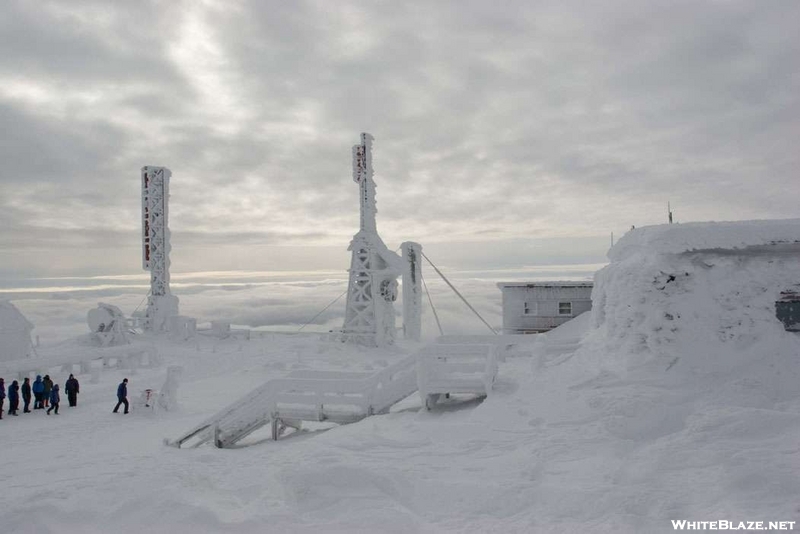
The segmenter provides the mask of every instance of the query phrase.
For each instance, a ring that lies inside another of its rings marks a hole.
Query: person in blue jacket
[[[4,380],[3,378],[0,378],[0,419],[2,419],[3,409],[3,404],[6,397],[5,387]]]
[[[19,385],[17,380],[14,380],[8,390],[9,408],[9,415],[19,416],[17,412],[19,405]]]
[[[55,409],[55,414],[58,414],[58,410],[60,401],[59,388],[58,384],[53,384],[50,393],[50,406],[47,410],[47,415],[50,415],[51,410]]]
[[[128,379],[125,377],[118,387],[117,394],[118,402],[113,411],[113,413],[118,413],[118,410],[121,405],[124,405],[124,412],[125,414],[129,413],[129,404],[127,398],[127,385]]]
[[[32,386],[32,390],[34,397],[34,409],[43,409],[44,407],[43,397],[44,393],[44,384],[41,375],[37,375],[37,376]]]

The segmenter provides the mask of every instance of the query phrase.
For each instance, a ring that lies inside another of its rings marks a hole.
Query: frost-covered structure
[[[167,330],[169,317],[179,315],[177,296],[171,294],[169,285],[170,277],[169,269],[170,265],[169,254],[171,249],[168,222],[168,207],[170,170],[164,167],[145,166],[141,169],[142,191],[142,213],[143,231],[142,250],[143,268],[151,272],[151,287],[144,319],[144,330],[158,332]]]
[[[179,383],[179,379],[183,372],[183,368],[179,366],[169,366],[167,369],[167,375],[164,383],[159,391],[159,395],[157,401],[157,405],[161,410],[168,411],[175,411],[179,407],[177,394]]]
[[[420,244],[412,242],[406,242],[401,245],[402,256],[404,264],[402,283],[403,283],[403,330],[405,339],[420,341],[421,337],[422,284],[421,264],[422,260],[422,248]]]
[[[734,365],[733,357],[764,358],[771,354],[796,355],[800,347],[800,336],[791,332],[778,316],[778,303],[786,300],[788,295],[800,293],[800,219],[784,220],[676,224],[637,228],[624,236],[608,253],[610,264],[596,273],[593,295],[593,340],[602,344],[608,359],[626,358],[625,365],[639,365],[646,361],[659,362],[666,368],[677,365],[691,368],[724,360],[726,367]]]
[[[156,411],[174,411],[179,408],[177,390],[178,392],[179,379],[183,372],[183,368],[179,366],[168,366],[165,382],[159,390],[149,388],[142,390],[134,405],[137,409]]]
[[[360,230],[353,238],[348,249],[352,252],[345,318],[342,333],[343,340],[373,346],[391,345],[395,338],[395,316],[393,304],[397,297],[397,277],[403,272],[403,263],[400,257],[388,249],[377,233],[376,218],[375,183],[373,178],[372,155],[371,151],[373,138],[369,133],[361,133],[361,144],[353,146],[353,180],[359,184],[360,198]]]
[[[126,318],[120,309],[116,306],[99,302],[97,308],[90,310],[87,314],[87,321],[93,341],[97,344],[104,347],[128,344]]]
[[[32,353],[31,334],[34,326],[10,301],[0,300],[0,361],[11,361],[30,357]]]

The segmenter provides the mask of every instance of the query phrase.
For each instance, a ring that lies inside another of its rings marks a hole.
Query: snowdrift
[[[609,252],[610,264],[596,274],[593,295],[593,331],[585,349],[602,352],[605,365],[618,371],[648,365],[689,378],[728,375],[758,380],[765,394],[775,399],[795,397],[797,389],[800,336],[786,331],[776,315],[776,304],[782,292],[800,290],[800,219],[781,221],[759,221],[655,226],[631,230]]]

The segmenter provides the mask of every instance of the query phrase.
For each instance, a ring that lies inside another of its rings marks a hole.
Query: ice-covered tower
[[[167,330],[168,317],[178,315],[178,297],[171,294],[169,285],[170,277],[169,271],[170,233],[168,226],[168,207],[170,170],[163,167],[146,166],[141,169],[142,187],[143,256],[143,268],[151,272],[151,287],[144,319],[144,330],[156,332]]]
[[[395,339],[395,316],[393,304],[397,296],[397,278],[402,271],[402,261],[398,255],[388,249],[379,236],[376,227],[376,205],[371,152],[373,137],[367,133],[361,133],[361,144],[353,146],[353,178],[360,188],[360,229],[351,242],[349,249],[352,253],[345,319],[342,334],[344,340],[374,346],[390,345]]]
[[[420,244],[413,242],[403,242],[401,246],[403,262],[404,262],[402,279],[403,289],[403,332],[406,339],[417,341],[421,340],[422,281],[421,269],[422,249]]]

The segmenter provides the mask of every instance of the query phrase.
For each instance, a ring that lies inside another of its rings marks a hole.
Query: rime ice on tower
[[[395,317],[393,303],[397,297],[397,277],[402,273],[403,265],[398,255],[389,250],[378,235],[376,227],[376,206],[371,153],[373,137],[367,133],[361,133],[361,144],[353,146],[353,180],[360,185],[360,230],[352,239],[349,249],[352,253],[345,319],[342,331],[343,340],[373,346],[381,346],[393,343],[395,336]]]
[[[144,319],[144,329],[153,332],[166,331],[169,317],[178,315],[178,297],[171,294],[169,284],[170,277],[169,272],[170,233],[168,226],[168,206],[170,169],[162,167],[146,166],[141,169],[142,184],[143,258],[143,268],[151,272],[151,287]]]
[[[409,340],[420,341],[421,337],[422,281],[421,271],[422,249],[420,244],[413,242],[403,242],[401,247],[404,264],[402,283],[403,287],[403,327],[404,337]]]

